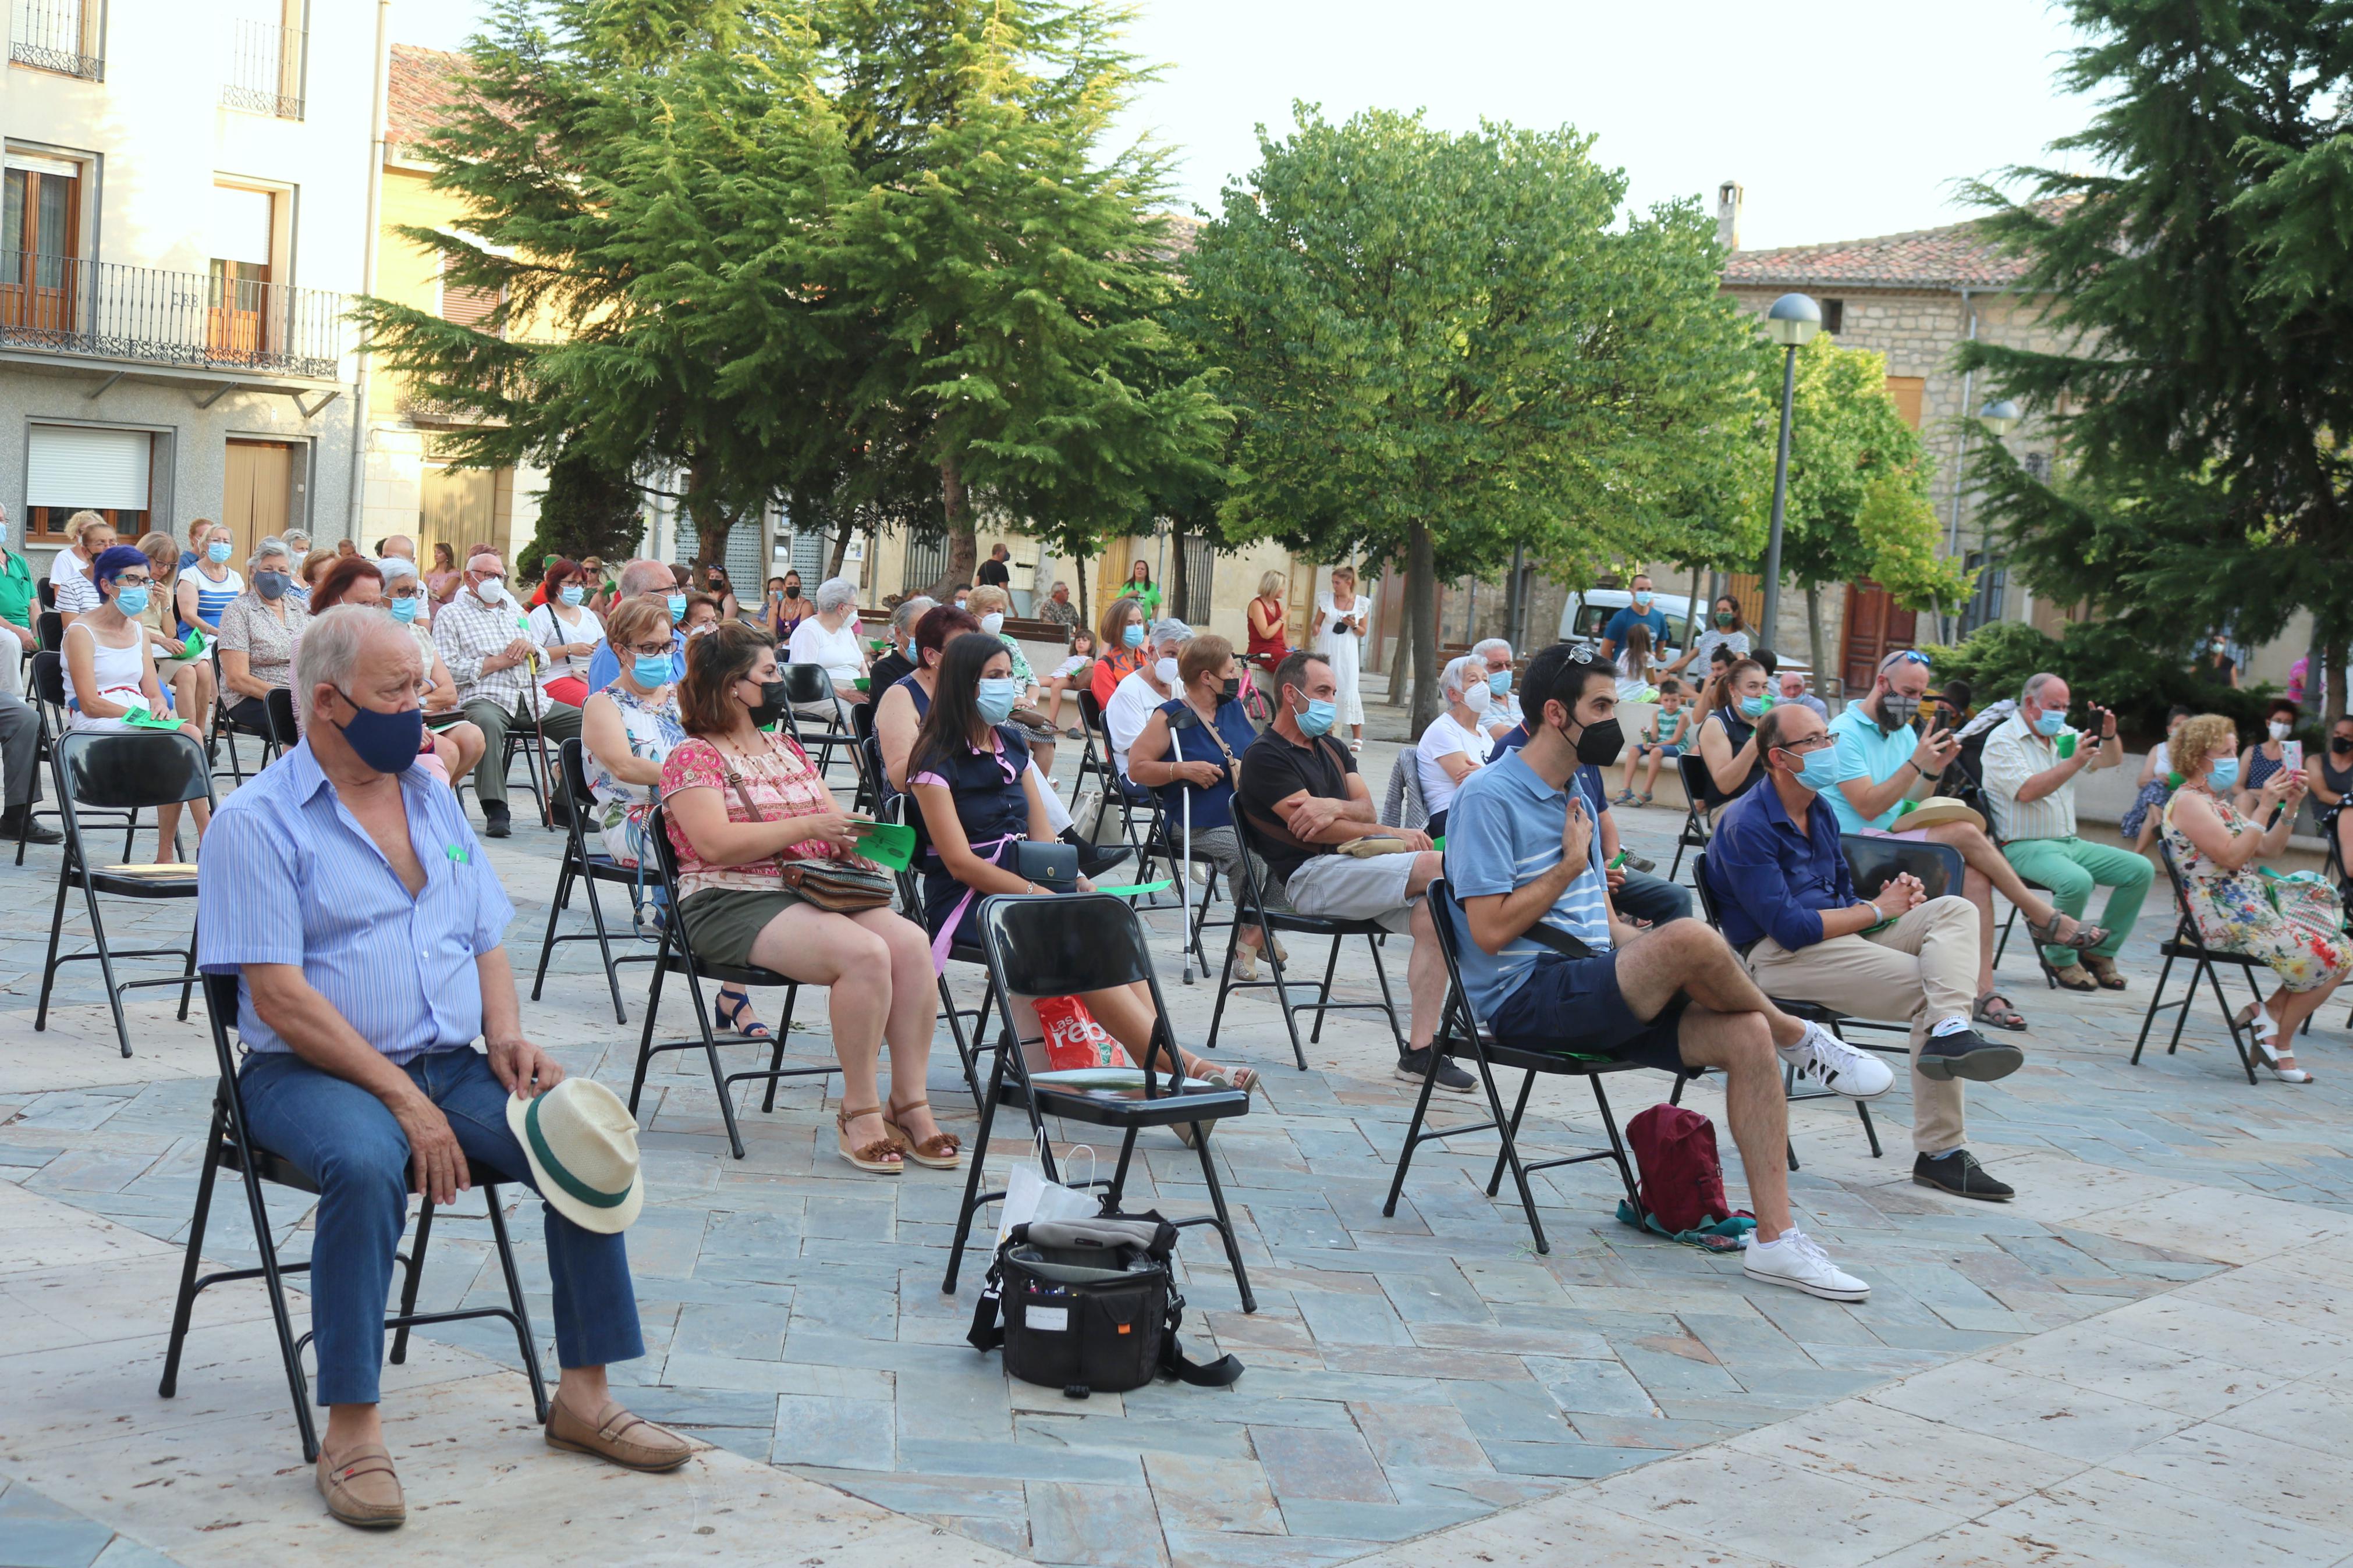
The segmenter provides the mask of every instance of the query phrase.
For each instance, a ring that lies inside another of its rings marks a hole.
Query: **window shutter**
[[[31,427],[26,497],[28,506],[73,509],[146,510],[149,507],[152,437],[148,432],[37,425]]]
[[[484,324],[494,313],[501,300],[501,289],[457,286],[448,279],[453,258],[445,254],[442,258],[441,300],[439,314],[446,321],[477,330],[488,330]]]

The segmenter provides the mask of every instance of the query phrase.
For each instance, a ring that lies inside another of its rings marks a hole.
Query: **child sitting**
[[[1612,804],[1647,805],[1651,804],[1662,762],[1679,757],[1692,713],[1685,706],[1685,693],[1678,678],[1665,677],[1658,684],[1658,706],[1640,741],[1625,753],[1625,784]],[[1641,794],[1637,797],[1633,786],[1638,763],[1646,767]]]
[[[1045,694],[1045,713],[1048,724],[1059,729],[1061,704],[1065,692],[1083,688],[1090,681],[1095,658],[1095,639],[1091,633],[1082,629],[1074,632],[1071,641],[1069,656],[1039,682],[1040,691]],[[1069,738],[1084,739],[1082,731],[1074,728],[1068,731]]]

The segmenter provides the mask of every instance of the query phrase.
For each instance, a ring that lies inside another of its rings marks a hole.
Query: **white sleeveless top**
[[[115,647],[100,641],[90,627],[78,622],[67,631],[82,630],[92,645],[92,675],[97,689],[92,694],[121,705],[148,705],[142,686],[144,670],[145,632],[127,647]],[[77,711],[77,722],[90,722],[79,719],[79,693],[73,681],[70,660],[64,665],[69,700]]]

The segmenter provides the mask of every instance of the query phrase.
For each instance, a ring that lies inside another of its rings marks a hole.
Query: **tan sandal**
[[[843,1159],[857,1168],[873,1173],[896,1175],[902,1173],[903,1166],[897,1144],[887,1135],[860,1147],[852,1148],[847,1130],[849,1121],[866,1115],[881,1113],[882,1106],[879,1105],[858,1109],[844,1107],[837,1111],[838,1151]]]
[[[902,1107],[893,1102],[884,1111],[884,1122],[893,1145],[902,1156],[928,1168],[946,1170],[961,1168],[962,1157],[960,1142],[955,1136],[944,1131],[936,1131],[930,1137],[918,1142],[901,1124],[900,1118],[916,1109],[928,1109],[928,1100],[921,1100]]]

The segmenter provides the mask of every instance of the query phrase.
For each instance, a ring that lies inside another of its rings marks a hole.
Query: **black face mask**
[[[1232,701],[1238,700],[1241,684],[1239,679],[1229,678],[1222,682],[1220,695],[1220,701]]]
[[[802,591],[800,585],[786,585],[783,590],[784,596],[789,599],[799,599]]]
[[[1603,766],[1616,760],[1623,747],[1622,729],[1618,720],[1613,717],[1586,726],[1574,744],[1577,762],[1582,765]],[[1567,735],[1564,727],[1562,733],[1566,741]]]
[[[2353,752],[2353,737],[2336,736],[2331,738],[2329,747],[2332,753],[2340,755]]]
[[[761,683],[762,700],[751,709],[751,717],[755,724],[765,726],[781,721],[789,707],[786,683],[778,679]]]

